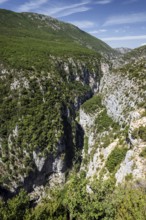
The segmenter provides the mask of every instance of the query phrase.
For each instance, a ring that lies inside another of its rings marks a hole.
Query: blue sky
[[[51,16],[63,21],[68,22],[74,24],[83,30],[106,42],[108,44],[113,47],[127,47],[134,48],[146,44],[146,0],[69,0],[7,0],[0,0],[0,8],[9,9],[18,12],[35,12]]]

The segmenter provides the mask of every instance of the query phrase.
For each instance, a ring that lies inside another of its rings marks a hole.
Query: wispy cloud
[[[44,4],[48,2],[48,0],[31,0],[21,5],[17,10],[20,12],[25,12],[34,11],[32,10],[37,9]]]
[[[82,29],[91,28],[93,28],[95,25],[95,23],[90,21],[69,21],[69,23],[71,23],[78,27]]]
[[[88,32],[91,34],[97,34],[107,32],[107,30],[105,29],[98,29],[100,30],[95,30]]]
[[[22,12],[24,12],[35,11],[35,12],[51,16],[58,18],[67,16],[73,14],[88,11],[92,9],[94,5],[100,4],[103,5],[111,3],[111,2],[115,0],[99,0],[95,2],[94,0],[80,0],[80,2],[78,3],[68,3],[66,4],[62,2],[61,1],[57,3],[57,2],[52,4],[51,2],[53,2],[50,0],[26,0],[28,1],[21,5],[17,8],[17,11]],[[7,1],[5,0],[0,0],[1,1]]]
[[[59,13],[59,15],[54,16],[57,17],[58,17],[58,18],[67,16],[72,14],[79,13],[83,12],[88,11],[92,8],[88,7],[81,7],[79,8],[73,8],[67,11],[63,11]]]
[[[104,24],[103,26],[110,26],[115,25],[126,24],[135,23],[142,22],[146,22],[146,14],[144,13],[133,13],[135,14],[123,15],[119,15],[110,17]]]
[[[83,1],[79,3],[66,5],[61,5],[60,7],[60,4],[46,10],[46,9],[43,10],[43,14],[44,14],[56,17],[62,17],[76,13],[81,12],[82,12],[90,10],[89,4],[91,3],[91,0],[85,1]]]
[[[140,35],[136,36],[126,36],[116,37],[102,38],[103,41],[120,41],[123,40],[121,41],[130,40],[139,40],[146,39],[146,35]]]
[[[107,4],[108,4],[114,1],[112,0],[99,0],[101,1],[97,1],[96,4],[104,4],[102,5]]]
[[[0,0],[0,4],[2,4],[10,0]]]

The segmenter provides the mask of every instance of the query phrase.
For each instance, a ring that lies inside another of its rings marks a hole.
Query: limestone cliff
[[[113,69],[112,66],[107,63],[101,63],[102,77],[100,83],[99,92],[96,96],[100,96],[102,100],[100,104],[91,100],[87,101],[81,108],[80,113],[80,123],[84,129],[86,138],[85,141],[83,155],[83,161],[81,169],[87,170],[87,177],[93,178],[93,177],[106,179],[112,176],[116,179],[117,184],[127,181],[138,182],[144,183],[146,180],[145,172],[146,173],[145,165],[146,161],[145,153],[146,149],[146,123],[145,119],[146,113],[145,105],[146,95],[145,90],[146,82],[144,79],[145,73],[145,63],[143,56],[137,61],[136,59],[134,63],[129,62],[119,67]],[[90,110],[94,109],[94,111]]]

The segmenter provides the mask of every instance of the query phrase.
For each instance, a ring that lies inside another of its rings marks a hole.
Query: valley
[[[18,13],[0,9],[0,93],[0,182],[0,219],[7,219],[29,219],[63,219],[79,220],[83,219],[126,220],[145,220],[146,216],[145,208],[146,200],[146,101],[146,46],[141,47],[121,53],[100,40],[84,32],[75,26],[50,17],[33,13]]]

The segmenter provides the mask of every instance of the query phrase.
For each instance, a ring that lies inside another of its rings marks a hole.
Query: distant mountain
[[[121,47],[119,48],[115,48],[116,51],[122,53],[120,54],[124,54],[129,52],[133,49]]]
[[[126,60],[127,59],[133,59],[131,60],[136,59],[141,59],[145,57],[146,57],[146,45],[139,47],[132,50],[128,53],[124,55],[124,59]]]

